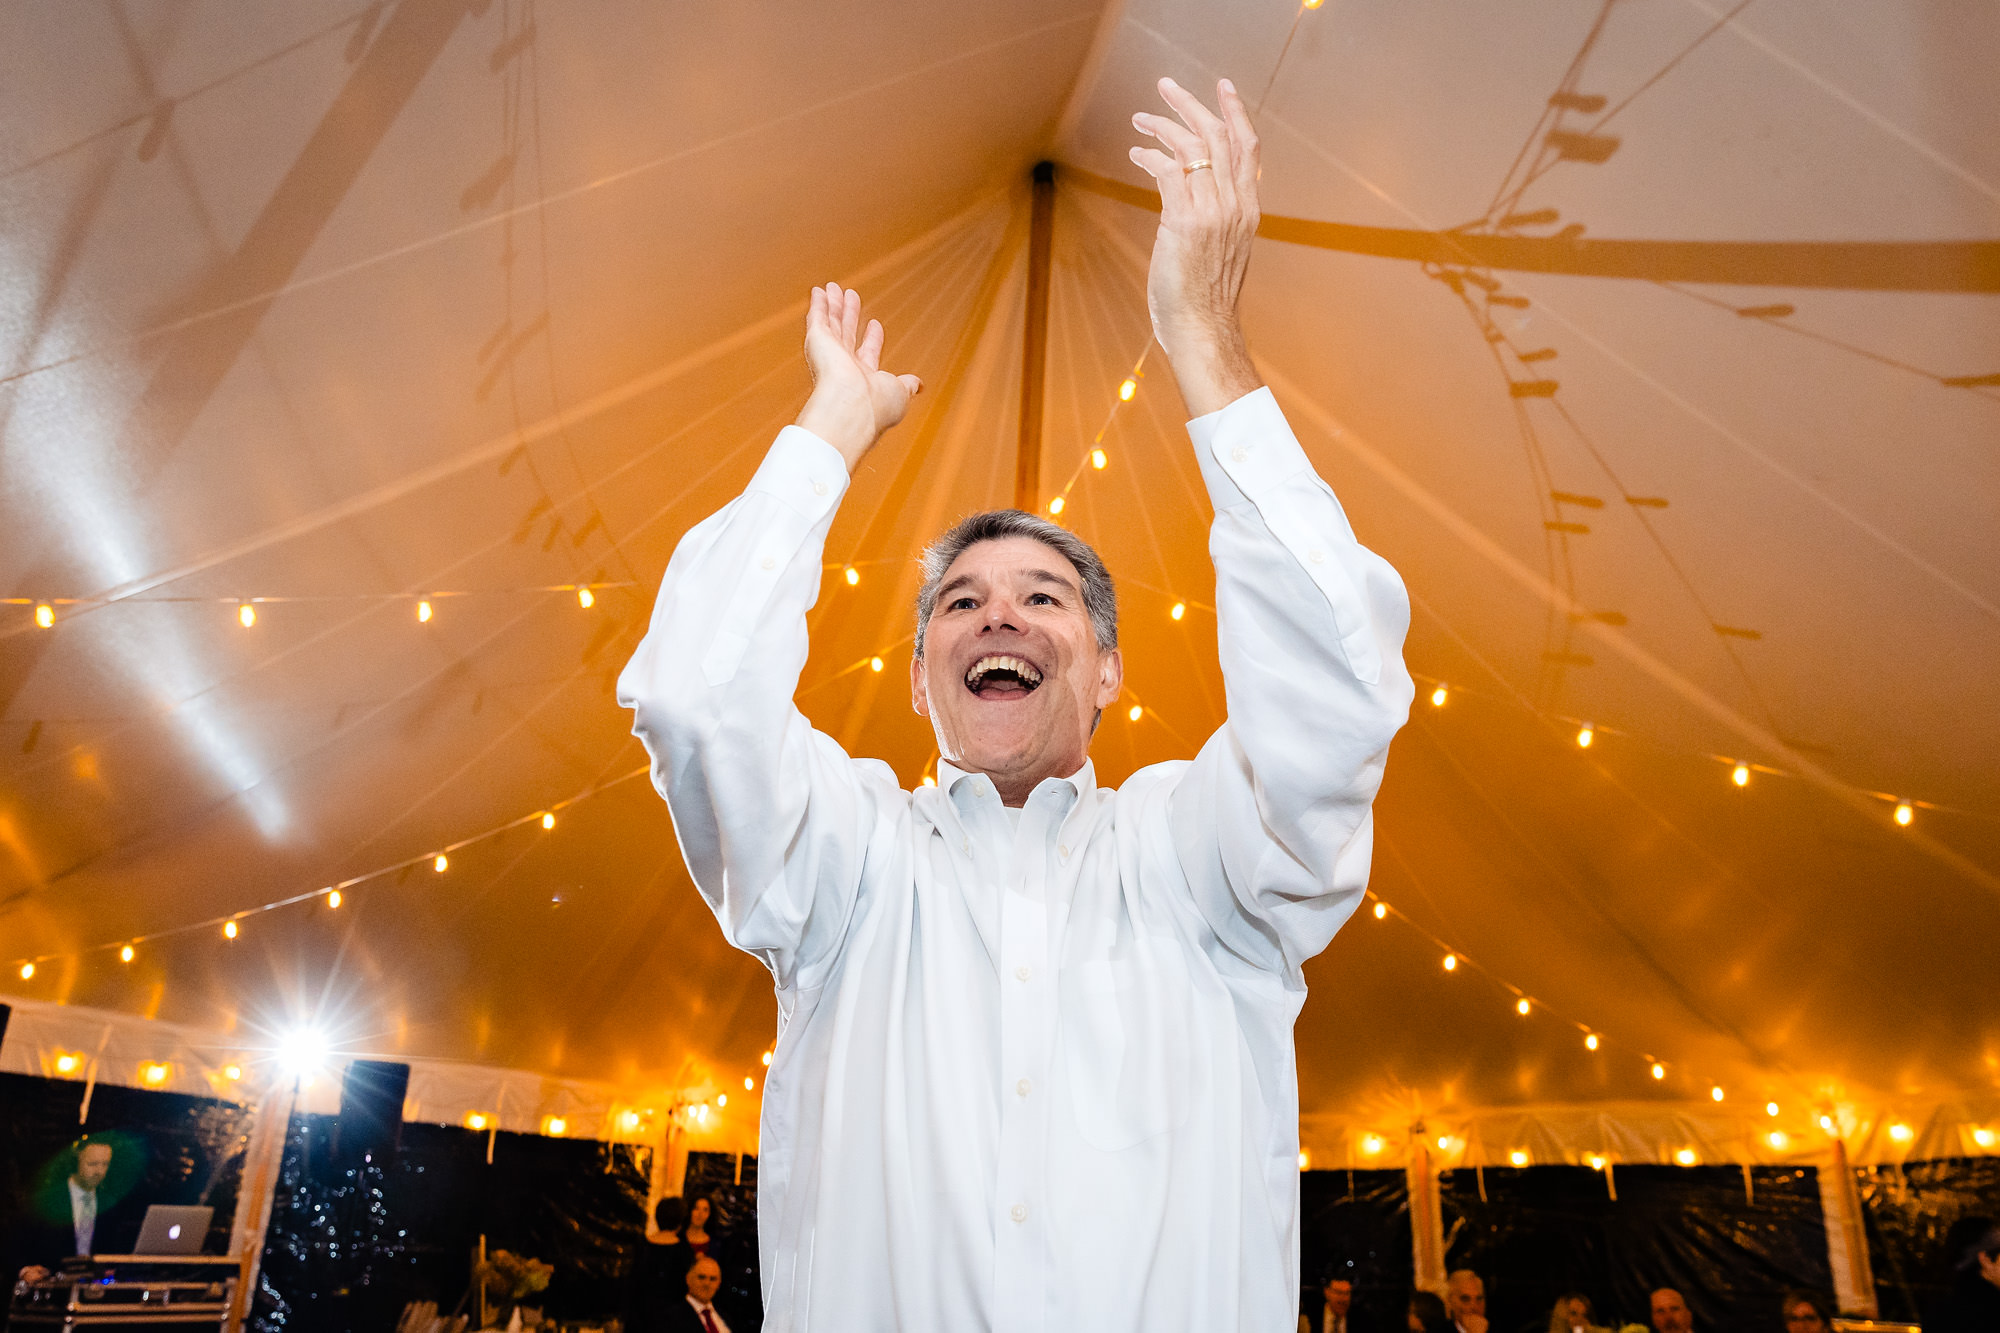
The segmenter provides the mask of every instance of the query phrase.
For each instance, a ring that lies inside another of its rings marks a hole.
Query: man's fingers
[[[1147,112],[1138,112],[1133,117],[1134,127],[1140,132],[1160,140],[1183,166],[1208,155],[1205,143],[1199,136],[1173,120]]]
[[[869,319],[857,356],[860,361],[869,371],[879,370],[881,353],[884,343],[884,332],[879,320]]]
[[[1170,217],[1178,217],[1186,207],[1188,200],[1188,190],[1185,174],[1174,158],[1157,149],[1134,146],[1129,153],[1134,163],[1154,177],[1162,199],[1163,214]]]
[[[922,384],[921,378],[913,374],[902,374],[897,376],[898,381],[907,393],[913,396],[921,392]]]
[[[1224,79],[1218,85],[1219,101],[1235,150],[1235,181],[1238,199],[1255,202],[1260,153],[1259,142],[1246,105],[1231,81]]]
[[[1212,164],[1209,180],[1201,182],[1190,180],[1191,198],[1217,198],[1226,205],[1233,200],[1235,156],[1227,128],[1200,100],[1169,78],[1162,78],[1159,85],[1162,96],[1186,124],[1202,148],[1191,160],[1208,159]]]

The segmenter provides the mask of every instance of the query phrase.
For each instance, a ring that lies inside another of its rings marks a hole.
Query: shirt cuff
[[[845,461],[837,449],[809,430],[790,424],[781,430],[745,491],[771,495],[806,520],[809,527],[838,505],[850,481]]]
[[[1310,472],[1311,465],[1268,387],[1259,387],[1216,412],[1191,420],[1186,426],[1217,512],[1267,497],[1301,472]]]

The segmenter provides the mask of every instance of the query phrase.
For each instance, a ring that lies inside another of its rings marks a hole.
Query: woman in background
[[[1832,1306],[1817,1293],[1797,1289],[1786,1291],[1781,1299],[1781,1313],[1786,1333],[1831,1333]]]
[[[627,1304],[627,1333],[661,1333],[667,1326],[667,1313],[674,1302],[685,1303],[685,1276],[696,1256],[681,1235],[687,1216],[686,1202],[678,1196],[662,1198],[656,1205],[645,1240],[634,1260]]]
[[[712,1201],[707,1194],[697,1194],[686,1202],[686,1220],[682,1235],[683,1242],[691,1252],[688,1258],[690,1264],[695,1256],[704,1256],[721,1260],[719,1244],[708,1232],[707,1227],[712,1215]]]
[[[1591,1300],[1582,1293],[1570,1292],[1559,1296],[1554,1304],[1548,1327],[1548,1333],[1609,1333],[1608,1329],[1594,1323],[1594,1311]]]

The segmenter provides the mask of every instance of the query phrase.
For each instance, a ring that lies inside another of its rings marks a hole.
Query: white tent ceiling
[[[823,729],[918,781],[932,749],[903,692],[914,549],[959,512],[1011,500],[1029,164],[1060,162],[1044,488],[1120,574],[1137,722],[1107,722],[1096,756],[1106,778],[1189,751],[1220,719],[1203,526],[1171,377],[1155,351],[1128,406],[1115,389],[1148,346],[1140,272],[1153,218],[1089,181],[1142,182],[1123,155],[1157,74],[1261,94],[1267,215],[1423,232],[1480,220],[1559,88],[1609,98],[1609,159],[1555,164],[1511,207],[1560,215],[1515,231],[1666,242],[1991,242],[2000,235],[2000,16],[1988,6],[1577,0],[1524,11],[1413,0],[1289,4],[540,6],[509,0],[275,7],[111,1],[7,10],[0,165],[0,594],[0,912],[0,955],[38,961],[19,995],[267,1033],[311,1019],[355,1050],[475,1060],[567,1077],[680,1087],[755,1069],[775,1023],[765,974],[724,947],[682,869],[664,806],[632,779],[533,821],[641,763],[609,691],[677,535],[736,491],[803,394],[797,322],[809,283],[840,276],[880,303],[893,353],[928,381],[923,410],[870,458],[835,528],[801,704]],[[1392,1123],[1421,1112],[1729,1096],[1796,1107],[1990,1093],[2000,1076],[2000,1008],[1989,981],[2000,919],[2000,731],[1989,696],[2000,623],[2000,389],[1940,381],[2000,371],[1997,252],[1897,290],[1727,285],[1478,269],[1513,306],[1435,264],[1265,241],[1245,301],[1252,343],[1314,459],[1413,592],[1412,670],[1450,690],[1398,739],[1381,801],[1376,883],[1391,919],[1358,918],[1312,968],[1299,1048],[1306,1113]],[[330,911],[320,897],[218,929],[220,918],[387,867]],[[1558,380],[1552,398],[1511,397],[1508,378]],[[1082,463],[1101,427],[1109,466]]]

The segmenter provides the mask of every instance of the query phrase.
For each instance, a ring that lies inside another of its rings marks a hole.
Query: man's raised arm
[[[1245,105],[1227,80],[1219,85],[1220,116],[1169,79],[1159,89],[1178,119],[1141,112],[1133,122],[1162,148],[1134,148],[1131,155],[1159,184],[1163,208],[1147,286],[1153,326],[1193,415],[1188,428],[1216,510],[1210,544],[1216,570],[1219,648],[1229,717],[1180,778],[1172,798],[1177,852],[1204,917],[1226,947],[1253,962],[1294,975],[1352,913],[1367,882],[1372,849],[1372,808],[1390,740],[1405,720],[1414,688],[1400,655],[1410,613],[1402,582],[1390,565],[1358,543],[1333,492],[1315,472],[1249,358],[1236,307],[1257,226],[1258,145]]]
[[[618,679],[618,702],[636,711],[634,728],[651,756],[654,784],[669,804],[690,871],[733,945],[762,957],[783,987],[814,985],[813,967],[836,950],[853,906],[869,832],[881,802],[901,797],[894,775],[884,766],[852,761],[831,738],[813,730],[791,701],[808,652],[805,616],[820,588],[824,540],[852,468],[883,431],[900,420],[920,383],[879,369],[883,332],[875,320],[861,328],[859,295],[830,284],[811,293],[805,349],[815,388],[795,424],[781,432],[743,494],[685,535],[669,563],[648,633]]]

